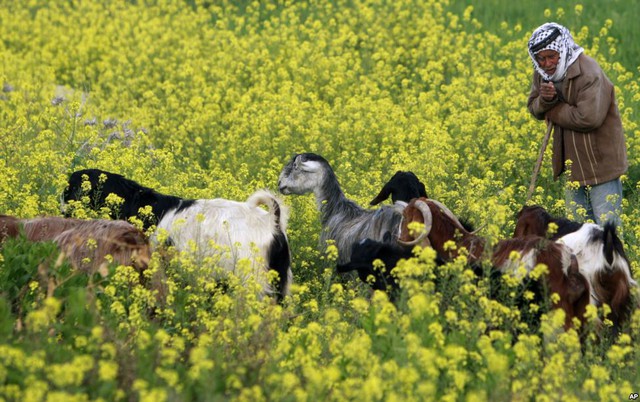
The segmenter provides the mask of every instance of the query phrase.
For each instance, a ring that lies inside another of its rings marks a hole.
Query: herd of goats
[[[543,282],[547,295],[557,293],[561,298],[551,306],[565,311],[565,328],[572,327],[574,318],[584,322],[587,306],[608,304],[615,334],[628,319],[637,305],[631,287],[637,285],[631,274],[630,265],[613,223],[606,223],[603,227],[590,223],[581,223],[551,216],[540,206],[526,206],[519,212],[513,238],[501,240],[490,249],[485,239],[462,223],[445,205],[428,197],[423,183],[411,172],[398,171],[371,202],[374,206],[391,197],[393,203],[374,209],[365,209],[345,196],[329,163],[316,153],[296,154],[281,171],[278,182],[279,191],[284,195],[313,193],[321,216],[321,245],[333,240],[338,250],[337,273],[356,271],[359,278],[375,289],[386,291],[393,297],[402,286],[392,270],[400,260],[412,257],[415,246],[434,248],[437,256],[436,263],[443,264],[464,254],[470,267],[478,277],[488,275],[493,278],[524,266],[528,273],[539,264],[545,264],[549,270]],[[0,243],[8,237],[24,236],[31,241],[54,241],[76,269],[93,272],[110,261],[133,267],[141,273],[147,268],[155,247],[173,245],[178,252],[196,249],[205,254],[216,254],[219,267],[234,273],[240,259],[251,260],[252,271],[241,275],[252,275],[262,287],[262,293],[280,301],[288,295],[292,279],[291,256],[287,234],[288,208],[276,194],[267,190],[258,190],[244,202],[221,199],[186,199],[160,193],[117,174],[95,169],[86,169],[72,173],[62,198],[64,217],[40,217],[27,220],[0,214]],[[72,218],[74,203],[81,202],[98,211],[108,205],[110,193],[119,196],[121,203],[110,211],[111,220],[103,219],[84,220]],[[136,216],[143,221],[143,231],[126,220]],[[549,223],[555,223],[557,230],[552,234],[548,233]],[[144,235],[146,230],[156,227],[151,236]],[[377,261],[382,261],[386,269],[379,269]],[[415,230],[417,222],[424,230]],[[514,260],[514,250],[520,259]],[[278,275],[268,275],[271,269]]]

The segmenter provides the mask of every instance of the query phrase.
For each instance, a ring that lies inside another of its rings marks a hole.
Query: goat
[[[411,257],[414,246],[431,247],[436,251],[436,264],[441,265],[457,257],[463,246],[469,251],[468,260],[474,268],[474,272],[478,275],[482,275],[482,268],[479,263],[484,249],[484,239],[476,236],[474,232],[469,232],[448,208],[438,201],[425,198],[415,198],[410,201],[402,212],[403,219],[400,228],[400,234],[397,242],[390,242],[390,236],[388,232],[382,242],[371,239],[365,239],[353,245],[351,261],[337,265],[338,272],[357,271],[360,278],[365,282],[370,283],[374,290],[381,290],[390,289],[396,293],[398,285],[391,272],[400,259],[406,259]],[[416,236],[409,228],[410,223],[423,223],[426,229]],[[381,260],[385,267],[385,271],[374,270],[373,262],[377,259]],[[447,241],[456,239],[458,246],[454,249],[445,249],[444,245]],[[372,283],[365,280],[371,275],[375,276]]]
[[[0,227],[4,236],[0,236],[0,242],[7,237],[16,237],[22,232],[27,240],[36,242],[49,241],[55,242],[68,259],[74,268],[91,273],[97,272],[107,262],[108,254],[118,264],[131,266],[141,273],[147,268],[151,254],[149,243],[144,234],[132,225],[123,221],[66,219],[59,217],[42,217],[30,219],[21,219],[3,214],[0,218]]]
[[[522,237],[527,235],[548,236],[553,240],[555,240],[569,233],[577,231],[583,224],[560,217],[552,217],[543,207],[536,205],[524,207],[518,212],[516,226],[514,230],[514,238]],[[548,229],[549,223],[555,223],[557,227],[557,231],[549,236]]]
[[[257,264],[262,268],[254,267],[257,281],[263,285],[263,294],[276,294],[278,301],[288,294],[292,276],[289,246],[286,231],[288,212],[277,198],[269,192],[261,190],[255,193],[244,203],[222,199],[185,199],[175,196],[162,194],[118,174],[96,169],[75,171],[70,177],[68,186],[63,195],[63,201],[76,200],[82,198],[82,178],[88,179],[91,185],[89,193],[90,206],[96,210],[104,206],[108,194],[113,193],[124,199],[119,211],[110,216],[115,219],[126,219],[137,214],[139,209],[146,206],[151,206],[153,214],[157,218],[156,233],[153,237],[156,246],[157,230],[162,229],[169,233],[170,240],[181,252],[189,249],[188,243],[193,240],[200,251],[211,255],[216,253],[212,246],[211,241],[221,247],[229,249],[228,256],[223,256],[219,263],[224,270],[232,272],[236,269],[235,263],[240,259],[255,256],[261,261]],[[265,276],[269,269],[275,270],[280,275],[274,289]],[[257,253],[250,253],[251,244],[259,249]],[[268,213],[258,205],[266,205],[269,209]],[[149,222],[145,221],[145,230],[150,227]],[[176,225],[176,222],[185,220],[184,224]],[[200,222],[199,215],[205,220]]]
[[[570,248],[578,259],[580,270],[589,280],[591,292],[590,303],[596,306],[600,306],[605,303],[611,307],[611,318],[614,335],[618,333],[622,324],[628,319],[633,308],[633,302],[630,288],[638,284],[631,276],[630,264],[625,253],[622,242],[616,233],[616,227],[614,223],[608,222],[602,227],[592,223],[580,223],[563,218],[553,217],[543,208],[539,206],[526,206],[519,212],[515,230],[514,237],[532,234],[546,236],[549,223],[556,223],[558,231],[549,238],[564,244]]]
[[[364,239],[359,242],[352,245],[351,257],[349,262],[341,264],[337,264],[337,272],[342,273],[346,273],[355,270],[362,282],[369,284],[373,290],[380,290],[388,292],[391,300],[394,300],[399,290],[399,285],[391,271],[401,259],[407,259],[413,256],[412,249],[390,241],[392,235],[387,231],[383,242],[370,239]],[[374,260],[380,259],[384,265],[384,270],[379,270],[374,267]]]
[[[400,230],[399,243],[408,246],[420,245],[433,247],[436,252],[439,261],[446,261],[456,258],[463,247],[468,251],[467,260],[473,267],[481,259],[485,246],[485,240],[476,235],[476,231],[471,231],[443,204],[436,200],[424,198],[418,198],[410,201],[403,211],[403,220]],[[415,222],[425,224],[425,230],[416,237],[410,231],[410,224]],[[456,241],[456,249],[445,249],[445,243],[452,240]]]
[[[322,244],[326,244],[326,240],[334,240],[338,251],[338,263],[346,263],[350,260],[352,245],[367,238],[383,242],[386,232],[391,233],[391,242],[397,239],[401,218],[401,206],[384,206],[376,210],[365,210],[344,195],[334,172],[329,163],[321,156],[311,153],[295,154],[284,167],[279,175],[278,186],[281,193],[286,195],[293,194],[300,195],[314,192],[317,207],[321,214],[322,232],[320,238]]]
[[[398,201],[407,203],[412,199],[421,197],[428,198],[424,184],[420,181],[414,173],[409,171],[397,171],[387,183],[383,187],[379,194],[375,198],[370,201],[370,205],[376,205],[387,199],[391,196],[394,204]]]
[[[494,248],[491,258],[492,268],[504,273],[510,270],[505,264],[505,259],[515,250],[523,256],[520,262],[525,262],[525,267],[528,273],[539,263],[547,265],[549,273],[546,279],[546,284],[551,292],[559,293],[561,300],[558,306],[566,312],[566,328],[570,327],[573,316],[583,320],[590,287],[583,273],[578,271],[579,261],[571,253],[571,249],[545,240],[544,237],[534,236],[518,240],[512,239],[501,240]],[[420,244],[429,245],[435,249],[439,257],[445,261],[457,257],[460,249],[464,247],[468,251],[467,259],[476,274],[480,274],[480,264],[485,248],[485,241],[473,232],[469,232],[446,206],[434,200],[417,199],[410,202],[403,212],[404,221],[401,227],[400,242],[409,245]],[[410,223],[418,221],[425,224],[426,231],[414,238],[409,230]],[[456,247],[452,250],[445,249],[445,242],[454,240]]]
[[[438,201],[420,198],[413,200],[405,207],[398,245],[383,247],[375,242],[363,242],[354,246],[353,256],[358,255],[358,260],[351,264],[344,264],[337,266],[342,270],[350,269],[357,270],[361,279],[374,275],[372,286],[376,289],[387,287],[396,292],[398,284],[389,272],[401,258],[410,258],[412,246],[433,247],[437,255],[436,263],[441,264],[457,257],[462,248],[466,248],[468,262],[479,277],[485,273],[482,267],[486,244],[484,240],[473,232],[469,232],[448,208]],[[571,327],[574,316],[582,320],[589,300],[589,283],[579,270],[577,261],[568,247],[548,241],[542,237],[531,237],[526,239],[509,239],[500,241],[494,249],[490,260],[492,267],[489,275],[493,288],[497,287],[496,279],[502,274],[513,270],[523,263],[528,273],[538,264],[546,264],[549,271],[544,283],[550,291],[560,294],[561,300],[554,308],[562,308],[566,314],[565,328]],[[426,229],[417,235],[408,229],[412,222],[424,223]],[[385,263],[386,271],[373,270],[374,259],[380,259]],[[538,298],[542,297],[543,289],[536,285],[529,285]],[[513,251],[519,252],[522,258],[515,262],[507,259]],[[446,248],[444,244],[450,241],[455,242],[455,248]]]
[[[618,334],[622,326],[629,318],[634,307],[633,298],[631,292],[631,286],[637,286],[637,282],[632,278],[629,262],[624,251],[622,243],[616,233],[616,225],[611,222],[606,222],[604,228],[592,223],[585,223],[579,230],[560,237],[557,241],[567,246],[576,254],[582,271],[588,279],[591,286],[591,304],[598,306],[606,303],[612,309],[610,318],[613,324],[613,332],[614,336]]]
[[[164,214],[157,227],[158,231],[164,230],[168,233],[171,244],[181,251],[189,250],[191,242],[195,242],[200,252],[210,256],[215,255],[220,256],[219,266],[230,272],[236,271],[236,263],[244,258],[252,260],[252,274],[263,289],[264,294],[275,295],[278,300],[289,294],[292,275],[290,264],[290,253],[286,230],[288,218],[288,210],[276,196],[267,190],[258,190],[244,202],[221,199],[209,199],[197,200],[187,208],[170,210]],[[277,283],[273,285],[267,276],[268,270],[274,270],[278,275]],[[259,205],[267,205],[268,211],[263,210]]]
[[[115,194],[124,200],[117,210],[110,210],[111,219],[119,219],[126,220],[131,217],[137,216],[140,208],[150,206],[155,220],[150,220],[142,217],[144,231],[156,223],[169,211],[174,210],[178,211],[189,207],[194,204],[195,200],[162,194],[148,187],[143,186],[132,180],[126,178],[121,175],[98,169],[84,169],[72,173],[68,180],[68,185],[62,196],[62,209],[65,217],[71,217],[73,211],[67,204],[71,201],[79,201],[84,196],[88,196],[90,201],[90,207],[97,211],[106,206],[106,199],[109,194]],[[89,190],[83,190],[83,182],[87,182],[91,185]]]
[[[0,215],[0,243],[2,243],[5,239],[9,237],[13,238],[18,236],[20,231],[20,222],[18,218],[11,216],[4,215]]]
[[[514,272],[522,262],[528,274],[539,264],[547,265],[548,271],[544,284],[534,281],[528,282],[528,290],[533,291],[535,297],[534,302],[540,305],[542,295],[557,293],[560,297],[559,301],[553,304],[552,308],[561,308],[565,313],[565,330],[573,327],[573,318],[577,318],[584,324],[586,308],[589,303],[589,281],[580,271],[578,261],[569,248],[559,243],[549,241],[543,237],[535,236],[528,236],[515,239],[507,239],[499,241],[495,247],[491,259],[492,266],[501,273]],[[509,258],[515,250],[521,255],[519,261],[514,261]]]

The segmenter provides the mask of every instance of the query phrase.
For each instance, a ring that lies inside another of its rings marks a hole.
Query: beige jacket
[[[595,60],[583,53],[568,69],[564,80],[556,84],[556,89],[560,88],[561,96],[548,103],[538,95],[542,77],[534,71],[531,90],[528,100],[528,109],[534,117],[541,120],[547,117],[554,124],[553,145],[553,172],[556,179],[566,170],[566,160],[572,161],[571,172],[571,181],[577,181],[582,185],[591,185],[600,184],[617,178],[626,172],[628,166],[626,148],[621,120],[615,97],[613,85]]]

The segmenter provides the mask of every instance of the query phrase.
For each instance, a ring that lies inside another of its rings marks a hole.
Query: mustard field
[[[429,195],[478,228],[490,244],[512,236],[517,213],[523,205],[546,126],[525,109],[533,69],[526,49],[533,27],[503,22],[499,34],[490,32],[475,18],[472,6],[457,14],[448,0],[230,1],[191,0],[71,1],[0,1],[0,213],[25,218],[60,214],[60,199],[70,173],[87,167],[116,172],[163,193],[187,198],[244,200],[258,188],[278,192],[278,174],[294,153],[313,152],[329,160],[346,196],[365,207],[397,170],[413,171],[425,185]],[[545,312],[539,327],[525,321],[514,303],[497,303],[474,279],[464,257],[437,267],[432,249],[421,250],[401,267],[403,290],[397,302],[356,279],[349,280],[335,274],[336,248],[320,244],[321,219],[313,196],[281,196],[290,209],[288,230],[293,274],[292,294],[280,304],[257,296],[255,283],[230,282],[224,291],[211,277],[215,262],[190,255],[154,252],[143,283],[130,267],[112,264],[106,277],[79,275],[59,256],[55,245],[7,239],[0,255],[0,400],[13,401],[511,401],[620,401],[640,391],[640,310],[635,310],[619,338],[606,338],[596,323],[599,315],[607,327],[607,306],[588,309],[586,328],[564,330],[561,310]],[[626,137],[630,169],[625,177],[621,235],[635,279],[640,275],[640,74],[615,60],[622,44],[635,38],[610,36],[616,20],[601,14],[597,30],[579,24],[590,12],[588,4],[576,3],[572,8],[536,9],[541,21],[565,22],[586,53],[599,61],[615,86]],[[552,179],[549,146],[531,203],[564,216],[564,182]],[[79,210],[82,218],[105,218],[107,213]]]

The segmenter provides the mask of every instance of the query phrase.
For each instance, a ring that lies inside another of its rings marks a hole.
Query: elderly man
[[[567,186],[566,194],[567,208],[575,218],[578,208],[586,210],[586,218],[601,224],[608,220],[621,224],[620,218],[622,197],[622,187],[620,176],[625,173],[628,167],[625,142],[620,115],[615,98],[614,86],[596,61],[583,53],[584,49],[576,44],[567,28],[555,23],[546,23],[535,30],[528,43],[528,51],[534,66],[531,90],[528,100],[528,109],[535,118],[548,120],[548,124],[553,124],[553,171],[555,180],[564,172],[570,172],[569,179],[572,183]]]

